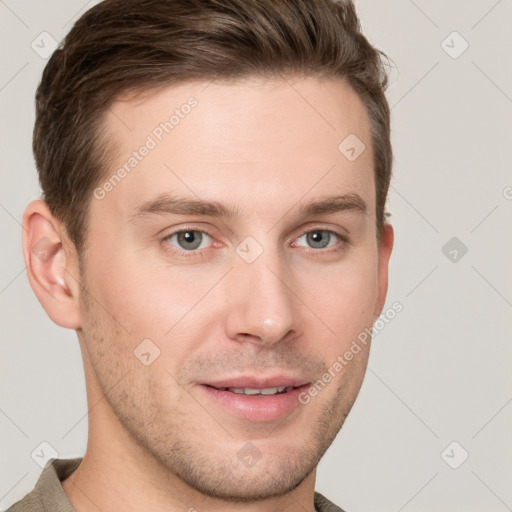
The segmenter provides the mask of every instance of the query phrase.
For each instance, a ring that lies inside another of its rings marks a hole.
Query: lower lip
[[[208,396],[231,414],[245,420],[253,422],[271,422],[281,419],[292,412],[296,408],[300,405],[299,394],[308,388],[309,384],[295,388],[288,392],[274,395],[250,395],[240,394],[228,391],[224,391],[205,385],[199,385],[206,392]]]

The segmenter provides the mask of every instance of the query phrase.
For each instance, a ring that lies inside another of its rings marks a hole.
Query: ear
[[[378,249],[379,254],[378,267],[378,294],[374,312],[374,322],[381,315],[386,299],[388,287],[388,272],[389,262],[394,242],[394,234],[393,227],[389,224],[385,224],[382,237]]]
[[[76,330],[80,328],[78,301],[80,288],[78,258],[75,247],[70,241],[61,222],[54,217],[45,202],[41,200],[37,200],[30,203],[25,210],[23,218],[23,251],[29,282],[39,301],[51,319],[57,324],[63,327]]]

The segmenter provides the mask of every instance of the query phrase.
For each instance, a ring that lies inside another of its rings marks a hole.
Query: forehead
[[[294,203],[303,196],[358,192],[370,207],[374,209],[374,182],[369,122],[365,108],[357,94],[342,80],[290,77],[281,79],[253,79],[235,82],[195,81],[167,87],[113,104],[105,118],[106,132],[116,145],[116,155],[100,187],[107,181],[111,182],[105,202],[119,210],[128,210],[135,204],[167,191],[207,198],[230,198],[232,204],[241,204],[247,208],[265,201],[274,205],[277,200],[284,208],[288,198]],[[252,197],[251,204],[242,204],[247,197]]]

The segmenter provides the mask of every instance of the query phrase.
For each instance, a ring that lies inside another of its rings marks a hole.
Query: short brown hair
[[[391,174],[392,160],[389,107],[384,93],[388,82],[382,59],[386,55],[373,47],[363,35],[353,3],[348,0],[105,0],[89,10],[79,19],[46,65],[36,95],[36,117],[33,141],[33,149],[44,199],[55,217],[61,220],[79,253],[85,241],[87,226],[87,212],[93,190],[109,170],[109,145],[102,133],[102,122],[105,112],[120,95],[130,91],[142,91],[195,79],[234,79],[253,76],[278,77],[284,74],[297,74],[307,77],[342,78],[356,91],[366,107],[370,122],[376,187],[377,229],[380,240],[385,216],[385,206]]]

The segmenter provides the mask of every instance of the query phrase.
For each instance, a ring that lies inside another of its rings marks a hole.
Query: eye
[[[342,236],[332,231],[328,230],[315,229],[307,232],[302,235],[297,239],[298,241],[305,238],[305,240],[309,247],[316,249],[322,249],[326,248],[331,247],[336,244],[336,240],[343,240]]]
[[[193,251],[199,249],[204,249],[208,245],[207,243],[210,237],[207,233],[197,230],[181,230],[173,233],[164,239],[178,249],[185,251]]]
[[[162,241],[171,246],[170,250],[178,254],[191,256],[195,255],[200,256],[204,255],[201,249],[208,249],[212,242],[212,238],[207,232],[195,229],[182,229],[169,234]],[[324,252],[339,251],[343,250],[349,240],[343,235],[328,229],[313,229],[304,233],[296,239],[293,246],[302,246],[311,249],[320,249],[312,252],[319,254],[324,254],[323,249],[331,249],[331,251],[327,250]],[[305,240],[306,246],[300,243]]]

